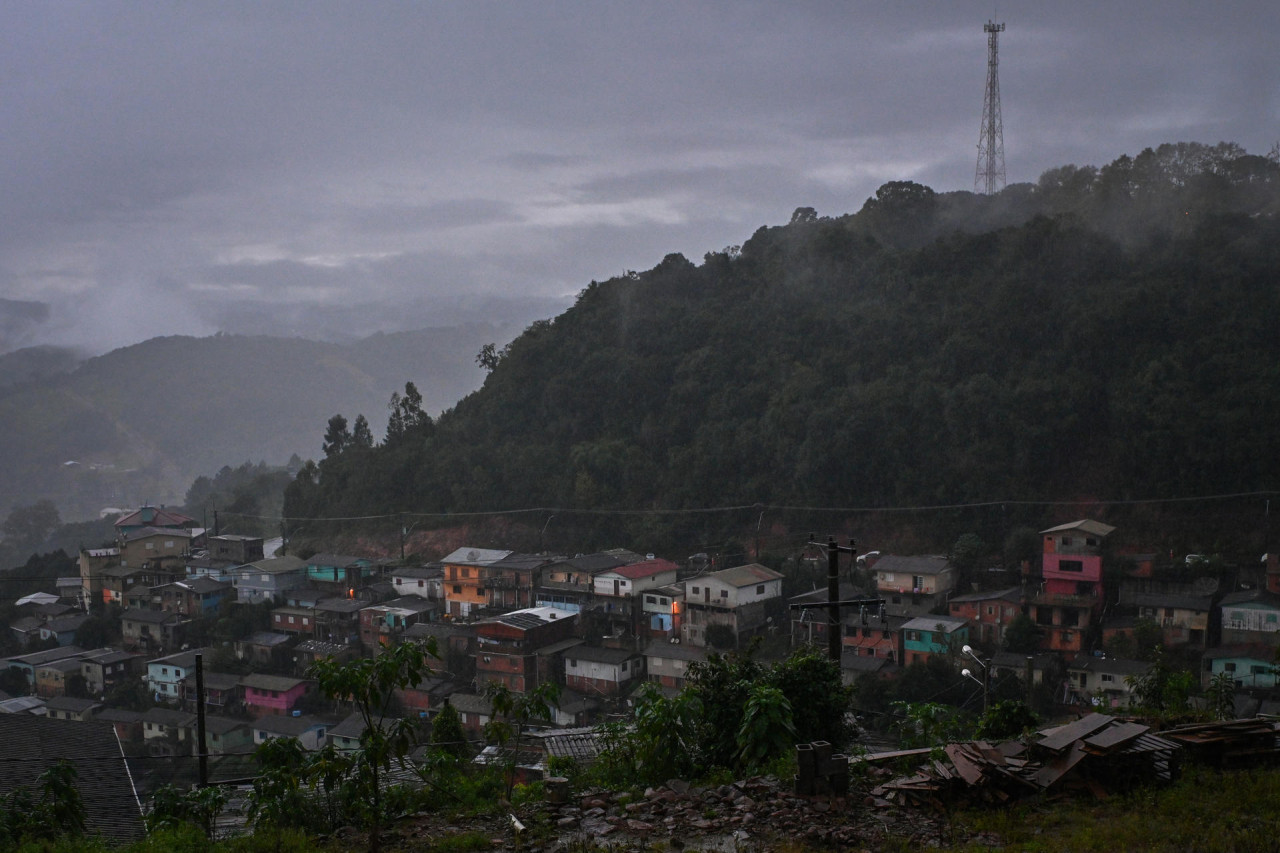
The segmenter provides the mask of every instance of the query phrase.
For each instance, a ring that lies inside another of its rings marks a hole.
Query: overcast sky
[[[672,251],[691,258],[746,240],[759,226],[785,223],[798,205],[832,216],[855,211],[885,181],[912,179],[940,191],[972,190],[986,70],[985,21],[1001,19],[1000,72],[1008,181],[1034,181],[1047,167],[1101,163],[1165,142],[1230,140],[1263,154],[1280,138],[1280,2],[1005,2],[850,0],[843,2],[514,2],[26,2],[0,2],[0,351],[38,343],[78,344],[99,351],[160,335],[224,331],[336,337],[481,319],[528,319],[556,314],[590,281],[651,267]]]

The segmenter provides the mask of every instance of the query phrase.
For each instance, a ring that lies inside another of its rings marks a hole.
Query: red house
[[[481,688],[491,682],[501,683],[513,692],[524,693],[534,689],[542,682],[551,678],[553,659],[547,652],[548,647],[567,641],[572,642],[578,614],[547,607],[540,607],[516,611],[476,622],[476,684]]]
[[[947,605],[950,616],[967,619],[973,626],[973,639],[985,645],[997,647],[1003,644],[1005,630],[1022,611],[1023,597],[1018,586],[1002,590],[976,593],[952,598]]]

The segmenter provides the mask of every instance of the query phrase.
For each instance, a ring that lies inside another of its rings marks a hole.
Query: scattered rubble
[[[856,761],[871,765],[918,757],[924,760],[913,772],[879,784],[870,791],[869,804],[882,807],[894,804],[941,808],[959,804],[1000,804],[1044,792],[1086,791],[1099,799],[1137,784],[1167,783],[1176,779],[1184,757],[1221,766],[1260,756],[1280,756],[1280,734],[1274,721],[1244,720],[1182,726],[1156,733],[1143,724],[1094,713],[1073,722],[1040,731],[1027,744],[1017,739],[993,745],[982,741],[952,744],[934,749],[908,750],[864,756]],[[873,775],[893,775],[877,768]]]

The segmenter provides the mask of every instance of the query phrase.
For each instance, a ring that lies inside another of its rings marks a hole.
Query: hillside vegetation
[[[537,506],[592,509],[691,509],[738,504],[881,508],[990,501],[1153,498],[1272,490],[1280,480],[1280,340],[1274,321],[1280,314],[1280,165],[1232,146],[1181,143],[1122,158],[1101,168],[1066,166],[992,197],[935,191],[907,181],[887,184],[854,215],[822,219],[802,207],[787,226],[761,228],[741,246],[707,254],[699,265],[672,254],[652,269],[588,285],[571,308],[555,319],[536,323],[506,348],[481,353],[490,373],[482,388],[437,419],[375,447],[332,453],[291,486],[285,511],[296,518],[407,511],[458,512]],[[640,535],[658,545],[708,536],[706,517],[672,516],[590,521],[581,536]]]
[[[503,338],[504,331],[487,325],[378,335],[352,343],[222,335],[208,338],[164,337],[120,349],[59,372],[46,355],[25,351],[4,356],[4,365],[19,367],[34,360],[29,381],[0,386],[0,508],[52,498],[66,520],[95,515],[101,507],[178,501],[195,478],[250,459],[282,464],[293,454],[314,455],[321,449],[315,425],[342,408],[362,407],[376,423],[384,422],[388,397],[409,378],[422,389],[427,410],[440,412],[477,387],[483,376],[473,360],[482,343]]]

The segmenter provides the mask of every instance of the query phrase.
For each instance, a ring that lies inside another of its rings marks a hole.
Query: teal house
[[[1268,646],[1257,644],[1221,647],[1206,651],[1202,658],[1202,684],[1207,686],[1210,680],[1222,673],[1230,675],[1238,688],[1272,688],[1277,686],[1277,673],[1276,650]]]
[[[931,657],[937,655],[949,655],[953,652],[958,653],[963,645],[969,643],[969,623],[966,619],[949,616],[928,615],[914,618],[903,624],[902,628],[904,656],[903,665],[926,661]]]

